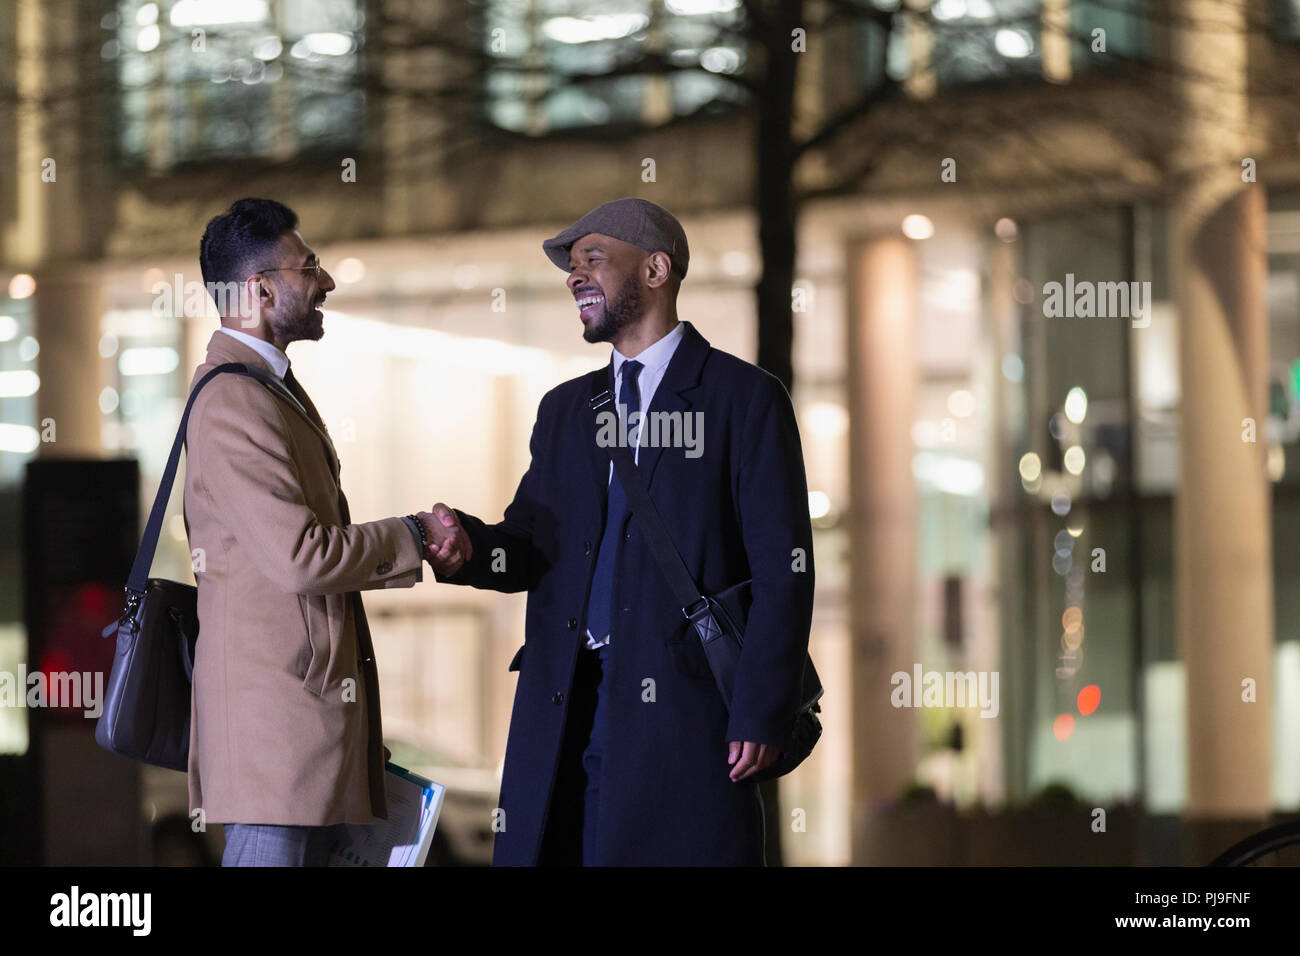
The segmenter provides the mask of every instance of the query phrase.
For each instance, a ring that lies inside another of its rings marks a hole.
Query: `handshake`
[[[434,505],[430,512],[422,512],[417,515],[425,530],[427,546],[423,556],[439,575],[448,576],[455,574],[472,555],[472,545],[456,514],[442,502]]]

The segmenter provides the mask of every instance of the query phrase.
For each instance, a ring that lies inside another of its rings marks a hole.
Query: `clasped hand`
[[[427,540],[427,546],[424,556],[437,573],[443,576],[454,575],[472,556],[472,545],[455,512],[441,502],[434,505],[430,512],[421,512],[417,516],[424,526]]]

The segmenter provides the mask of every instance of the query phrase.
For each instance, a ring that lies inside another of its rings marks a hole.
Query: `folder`
[[[328,866],[379,867],[421,867],[425,865],[445,793],[444,786],[415,774],[389,761],[386,765],[385,781],[387,790],[388,820],[376,820],[369,824],[347,824],[330,849]]]

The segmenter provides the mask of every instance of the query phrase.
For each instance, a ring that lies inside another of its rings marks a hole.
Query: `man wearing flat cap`
[[[439,580],[506,592],[528,591],[525,641],[509,667],[519,675],[507,746],[494,865],[763,865],[764,811],[755,776],[789,748],[811,622],[814,581],[806,480],[792,402],[777,378],[712,346],[689,322],[679,321],[675,301],[690,260],[685,232],[669,211],[643,199],[625,198],[603,204],[542,245],[567,278],[587,342],[612,344],[610,364],[552,389],[541,400],[531,440],[531,463],[499,524],[435,505],[445,524],[464,526],[473,554],[455,574],[438,568]],[[729,710],[695,631],[689,627],[615,471],[592,400],[603,391],[614,396],[628,451],[692,579],[708,595],[752,577],[752,601]]]

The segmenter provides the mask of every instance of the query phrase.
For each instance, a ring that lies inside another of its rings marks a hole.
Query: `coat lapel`
[[[598,490],[601,512],[603,513],[608,490],[610,461],[607,451],[597,443],[596,411],[591,408],[591,399],[598,393],[606,389],[613,395],[613,365],[612,360],[604,368],[594,371],[587,376],[582,405],[584,443],[589,466],[588,471]],[[611,409],[615,406],[610,404],[601,409]]]
[[[255,351],[228,334],[216,330],[207,345],[207,362],[215,366],[229,362],[236,362],[252,366],[274,377],[274,372],[266,361]],[[320,419],[318,414],[307,398],[308,410],[282,382],[282,389],[265,386],[316,431],[322,441],[331,470],[337,484],[339,480],[339,461],[331,439],[322,424],[312,418]]]
[[[287,380],[283,383],[307,417],[308,421],[313,425],[320,436],[330,458],[333,471],[337,481],[339,476],[340,464],[336,449],[329,434],[321,415],[301,384],[294,375],[294,383],[297,388],[290,388]]]
[[[698,385],[704,360],[709,350],[709,344],[689,322],[684,322],[683,335],[655,392],[646,414],[658,412],[689,414],[691,403],[686,393]],[[639,454],[638,470],[647,487],[651,487],[656,469],[663,455],[664,447],[643,444]],[[641,428],[649,427],[652,420],[646,419]],[[651,438],[655,432],[646,432],[645,439]]]

